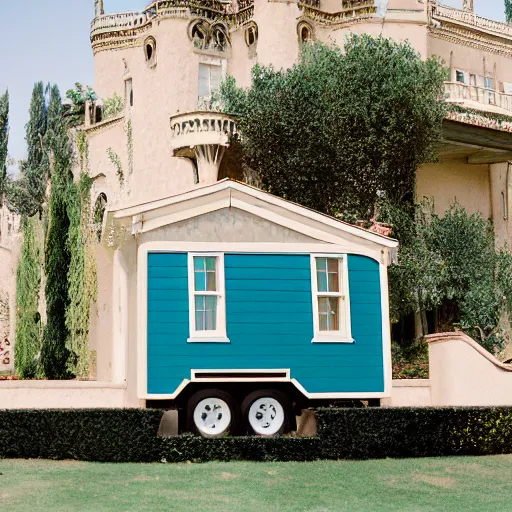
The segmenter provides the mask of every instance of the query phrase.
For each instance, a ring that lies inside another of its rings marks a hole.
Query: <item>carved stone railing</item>
[[[174,116],[170,119],[171,131],[171,147],[174,156],[189,158],[197,163],[197,171],[196,182],[205,184],[217,181],[220,164],[226,148],[230,145],[231,137],[237,133],[236,121],[228,115],[212,112],[198,111]]]
[[[95,18],[91,24],[91,39],[106,33],[124,32],[128,30],[135,30],[147,24],[157,17],[166,17],[170,14],[177,12],[181,14],[184,9],[191,9],[197,16],[208,17],[212,14],[226,15],[231,5],[231,0],[160,0],[152,3],[142,11],[138,12],[129,12],[103,15]],[[252,1],[247,4],[252,6]]]
[[[144,25],[147,21],[147,16],[145,13],[137,12],[128,12],[124,13],[103,15],[94,19],[91,24],[91,37],[97,36],[104,33],[128,30],[137,28]]]
[[[432,4],[432,18],[437,19],[442,19],[465,24],[486,31],[512,37],[512,26],[502,22],[487,19],[479,16],[473,12],[469,12],[437,4]]]
[[[451,102],[457,102],[472,101],[486,105],[491,105],[508,111],[512,111],[512,94],[506,94],[488,88],[460,83],[458,82],[445,82],[445,91],[446,101]]]
[[[303,9],[304,16],[309,19],[323,24],[330,25],[358,22],[376,15],[377,9],[375,0],[343,0],[341,4],[341,9],[339,12],[331,13],[320,10],[320,2],[316,0],[298,0],[299,7]]]
[[[183,114],[181,114],[171,117],[171,145],[173,150],[177,150],[185,147],[189,148],[198,145],[219,144],[228,146],[230,137],[237,133],[236,123],[232,117],[221,113],[199,111]]]

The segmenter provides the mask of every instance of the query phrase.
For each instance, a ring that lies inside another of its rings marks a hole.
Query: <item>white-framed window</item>
[[[189,342],[229,342],[226,332],[225,280],[224,275],[224,255],[220,253],[189,253],[188,262],[189,303],[190,335]]]
[[[203,63],[199,63],[198,82],[198,103],[210,101],[214,93],[219,89],[223,74],[222,65],[218,64]]]
[[[311,256],[312,292],[313,299],[314,333],[313,342],[353,342],[351,335],[349,290],[348,281],[348,268],[346,255],[316,254]]]

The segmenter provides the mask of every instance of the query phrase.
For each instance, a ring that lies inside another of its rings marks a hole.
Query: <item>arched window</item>
[[[96,234],[98,242],[102,241],[101,240],[101,236],[103,227],[103,223],[107,205],[107,197],[104,193],[100,193],[97,198],[95,202],[93,214],[93,221]]]
[[[258,27],[255,22],[251,22],[247,27],[245,31],[245,42],[249,49],[249,57],[251,58],[256,55],[258,36]]]
[[[145,40],[144,45],[145,58],[149,67],[154,67],[156,64],[157,48],[156,41],[153,37],[149,37]]]
[[[298,24],[297,29],[298,36],[299,40],[299,43],[306,43],[314,40],[314,32],[312,26],[307,23],[303,21]]]

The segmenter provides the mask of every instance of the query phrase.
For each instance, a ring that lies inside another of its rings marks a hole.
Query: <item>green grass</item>
[[[323,512],[327,511],[384,512],[446,511],[453,512],[510,510],[512,506],[512,456],[424,459],[295,463],[250,463],[246,462],[166,465],[162,464],[102,464],[68,461],[0,460],[0,509],[11,512],[39,511],[70,512],[81,511],[104,512],[156,511],[199,512],[236,511]]]

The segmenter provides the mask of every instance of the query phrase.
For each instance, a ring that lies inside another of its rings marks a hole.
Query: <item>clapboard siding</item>
[[[352,335],[355,343],[344,344],[312,343],[314,331],[313,323],[310,256],[303,254],[225,254],[226,319],[229,344],[209,343],[186,343],[189,336],[189,318],[187,253],[149,253],[148,259],[148,393],[153,394],[172,394],[184,378],[189,378],[191,369],[290,369],[292,378],[297,379],[306,390],[311,393],[380,392],[384,390],[382,343],[382,320],[379,264],[369,258],[353,255],[348,256]]]

